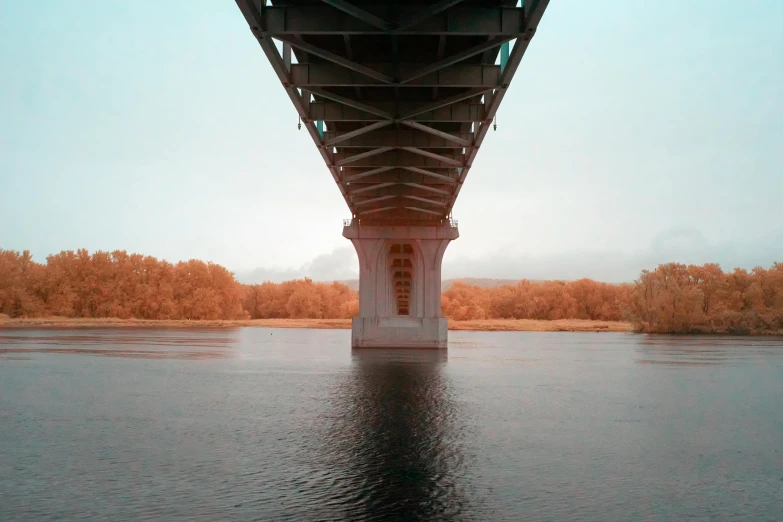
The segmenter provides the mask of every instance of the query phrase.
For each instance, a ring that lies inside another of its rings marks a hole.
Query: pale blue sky
[[[552,0],[500,110],[497,131],[489,133],[455,208],[462,236],[446,252],[445,276],[634,278],[640,268],[671,260],[751,266],[783,259],[783,3],[774,1],[616,1]],[[235,4],[229,0],[176,2],[130,1],[0,0],[0,221],[0,249],[30,249],[38,260],[63,249],[127,249],[175,261],[190,258],[212,260],[240,272],[263,266],[262,277],[348,277],[356,266],[347,241],[341,237],[341,219],[350,215],[306,131],[296,131],[297,116]]]

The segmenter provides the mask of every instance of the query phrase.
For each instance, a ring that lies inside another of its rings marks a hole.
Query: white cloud
[[[450,258],[447,250],[442,275],[444,279],[463,278],[527,279],[538,280],[558,279],[571,280],[585,277],[606,282],[629,282],[637,279],[642,269],[653,269],[660,263],[677,262],[688,264],[719,263],[725,271],[738,267],[750,269],[756,266],[769,266],[775,261],[783,261],[783,233],[739,242],[711,242],[696,230],[685,228],[674,228],[654,237],[647,248],[634,251],[580,251],[534,255],[509,254],[498,251],[477,258],[462,257]],[[238,280],[245,283],[277,282],[306,277],[317,281],[354,280],[358,278],[358,263],[355,251],[350,247],[340,247],[327,254],[320,255],[299,268],[277,269],[260,268],[236,274]]]
[[[266,268],[260,267],[250,271],[236,272],[236,277],[240,282],[248,284],[262,283],[266,281],[279,282],[307,277],[317,281],[349,280],[358,278],[358,261],[356,253],[352,247],[340,247],[327,254],[322,254],[298,268]]]

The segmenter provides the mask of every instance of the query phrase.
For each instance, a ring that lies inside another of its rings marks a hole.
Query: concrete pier
[[[352,320],[352,347],[357,348],[447,348],[447,320],[441,317],[441,263],[448,244],[459,236],[456,224],[445,220],[439,224],[422,226],[380,225],[365,225],[355,219],[344,226],[343,236],[351,240],[357,252],[360,266],[359,316]]]

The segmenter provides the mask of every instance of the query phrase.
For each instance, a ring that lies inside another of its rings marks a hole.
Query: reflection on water
[[[783,340],[779,337],[697,336],[667,335],[645,335],[638,338],[636,351],[639,357],[635,361],[641,364],[655,364],[667,366],[701,366],[734,364],[739,362],[762,359],[771,355],[779,355]]]
[[[461,439],[464,430],[447,378],[441,370],[447,359],[445,350],[353,350],[352,355],[353,370],[345,386],[338,389],[336,421],[331,425],[334,433],[330,440],[339,441],[334,463],[349,480],[345,487],[356,492],[357,503],[351,515],[360,519],[377,517],[381,514],[388,520],[430,520],[457,516],[465,509],[465,503],[460,478],[464,473]]]
[[[231,330],[0,330],[0,521],[9,520],[529,520],[779,520],[783,496],[783,340],[716,337],[658,337],[620,334],[451,332],[450,351],[351,350],[349,331],[241,329]]]
[[[45,331],[21,330],[6,334],[0,333],[0,358],[7,360],[20,359],[12,354],[27,353],[38,353],[104,356],[109,357],[159,359],[208,359],[232,357],[235,352],[232,345],[236,342],[236,337],[231,330],[213,330],[207,329],[184,331],[180,329],[164,330],[129,329],[85,329],[81,330],[53,330]],[[140,346],[141,348],[130,349],[126,346]]]
[[[30,358],[24,358],[5,356],[5,354],[24,352],[29,352],[57,354],[85,355],[110,357],[131,358],[164,359],[207,359],[224,358],[232,356],[227,352],[205,351],[167,351],[163,352],[151,350],[137,350],[139,351],[117,349],[111,350],[91,349],[69,348],[56,348],[18,349],[4,349],[0,348],[0,357],[9,360],[24,360]]]

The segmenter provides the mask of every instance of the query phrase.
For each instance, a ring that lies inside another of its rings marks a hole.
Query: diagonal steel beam
[[[393,195],[386,195],[378,197],[369,199],[354,203],[357,207],[381,201],[397,198],[399,196]]]
[[[392,29],[392,25],[388,22],[352,4],[344,0],[322,0],[323,2],[336,8],[356,18],[384,31],[388,31]]]
[[[464,139],[423,124],[409,120],[399,122],[412,128],[434,135],[453,142],[463,146],[464,147],[472,146],[472,141]]]
[[[494,89],[490,88],[476,88],[433,102],[420,106],[404,115],[399,119],[403,120],[407,120],[412,118],[417,115],[457,103],[466,99],[481,95]]]
[[[389,85],[331,62],[324,61],[313,63],[299,63],[287,68],[290,72],[291,81],[296,87],[305,89],[311,87],[380,87]],[[438,71],[424,76],[403,85],[390,84],[395,87],[434,87],[439,86],[455,88],[498,87],[502,68],[498,65],[457,63]],[[374,63],[365,65],[379,72],[390,72],[398,68],[403,71],[412,67],[418,67],[417,64]],[[288,43],[283,44],[290,47]]]
[[[359,179],[373,175],[391,170],[398,168],[395,166],[384,166],[375,168],[343,179],[344,182],[352,182]]]
[[[406,19],[400,21],[397,28],[398,31],[402,31],[434,16],[441,12],[462,2],[464,0],[442,0],[434,4],[423,8],[416,14]]]
[[[399,207],[392,206],[388,206],[390,207],[383,207],[369,210],[360,212],[359,211],[358,215],[364,215],[381,212],[384,211],[397,209]]]
[[[439,216],[443,216],[445,212],[441,212],[423,209],[418,207],[408,206],[405,207],[405,209],[416,211],[433,215]]]
[[[317,46],[306,42],[302,39],[287,35],[277,35],[276,38],[308,53],[317,56],[374,79],[386,84],[391,84],[395,81],[392,77],[338,55],[330,52]]]
[[[373,102],[373,108],[372,115],[363,110],[369,105],[362,105],[361,109],[357,109],[357,104],[364,103],[353,98],[340,97],[340,101],[346,103],[333,103],[329,100],[320,100],[311,103],[309,112],[312,119],[336,122],[374,122],[383,119],[392,119],[391,115],[394,110],[394,103],[385,102],[377,103]],[[419,108],[422,107],[422,102],[416,103],[408,102],[399,105],[401,114],[415,113],[415,121],[422,122],[467,123],[485,121],[485,106],[481,103],[474,103],[470,101],[454,102],[441,100],[435,104],[449,103],[449,106],[431,110],[425,106],[425,112],[420,112]],[[321,93],[327,91],[318,91],[318,88],[309,88]],[[383,117],[378,115],[379,110],[383,113]],[[471,93],[472,98],[475,93]]]
[[[453,184],[457,181],[454,178],[433,172],[423,169],[416,167],[409,166],[405,167],[399,167],[399,168],[423,175],[432,177],[451,184]]]
[[[453,169],[455,165],[440,162],[443,157],[447,159],[456,158],[451,161],[463,160],[464,154],[444,154],[439,158],[429,158],[419,154],[396,147],[397,150],[383,154],[379,154],[353,161],[348,167],[352,168],[374,168],[393,165],[398,167],[407,166],[419,167],[438,172],[442,169]],[[349,155],[345,150],[338,148],[336,153],[330,154],[334,163],[352,157],[353,151]]]
[[[485,51],[501,45],[505,42],[513,39],[513,37],[503,36],[493,38],[433,63],[418,70],[412,73],[400,82],[402,84],[408,83],[416,79],[444,68],[459,62],[465,59],[484,52]]]
[[[423,190],[430,191],[434,193],[446,196],[451,196],[451,192],[439,189],[426,185],[415,183],[402,183],[400,184]]]
[[[320,88],[308,88],[308,91],[317,96],[319,96],[365,112],[379,116],[388,120],[393,120],[394,118],[392,114],[384,110],[379,109],[371,105],[342,96],[335,94]]]
[[[494,117],[501,103],[529,45],[536,28],[534,25],[528,25],[522,38],[517,39],[502,75],[500,83],[501,87],[495,91],[493,95],[485,106],[485,119],[480,125],[474,141],[474,147],[468,152],[470,159],[467,164],[471,164],[489,128],[489,123]],[[541,18],[549,0],[533,0],[524,7],[529,14],[528,20],[529,24],[537,23]]]
[[[325,142],[325,146],[332,146],[343,141],[351,139],[376,130],[392,124],[392,121],[388,120],[374,123],[350,132],[342,134]]]
[[[394,147],[380,147],[375,149],[343,158],[335,163],[336,166],[341,166],[347,164],[369,157],[384,153],[394,149]]]
[[[448,164],[459,167],[463,166],[465,164],[463,162],[455,159],[450,158],[434,153],[415,147],[401,147],[401,150],[403,150],[436,160],[440,162]]]
[[[397,183],[390,182],[388,183],[381,183],[374,185],[358,189],[351,191],[349,195],[352,196],[366,192],[388,187],[395,185]]]
[[[402,197],[430,204],[437,206],[442,206],[444,207],[448,205],[446,203],[417,196],[409,195],[403,195]]]
[[[468,140],[466,145],[447,140],[437,136],[404,127],[399,130],[387,129],[376,130],[360,136],[341,142],[336,145],[339,149],[356,148],[373,148],[383,146],[392,146],[396,147],[411,146],[432,150],[437,149],[459,149],[468,148],[472,142],[472,133],[460,133],[458,137],[464,140]],[[340,131],[330,130],[324,133],[324,140],[330,140],[343,135]]]
[[[518,38],[515,43],[501,77],[501,87],[496,90],[485,109],[485,119],[476,129],[473,147],[467,150],[466,167],[461,171],[456,189],[450,199],[449,210],[454,206],[457,197],[486,134],[513,77],[521,62],[523,56],[527,49],[539,23],[550,0],[527,0],[531,3],[525,5],[526,19],[526,26],[522,37]]]
[[[321,140],[320,135],[314,124],[309,118],[309,112],[306,104],[295,87],[290,86],[290,77],[284,60],[278,51],[271,38],[262,31],[266,28],[263,13],[263,4],[260,10],[253,0],[235,0],[259,44],[285,89],[288,96],[302,119],[306,129],[311,138],[318,148],[320,153],[347,204],[351,209],[352,203],[344,187],[339,183],[340,177],[337,168],[330,165],[331,161],[327,150],[320,147]]]

